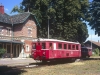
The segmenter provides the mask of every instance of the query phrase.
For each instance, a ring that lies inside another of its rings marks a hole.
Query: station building
[[[37,28],[38,22],[34,14],[30,13],[31,12],[26,12],[14,15],[11,16],[5,13],[4,10],[4,6],[2,5],[0,5],[0,48],[2,48],[6,50],[6,52],[4,56],[5,57],[10,57],[11,53],[13,56],[14,57],[29,57],[31,54],[31,47],[32,49],[31,45],[33,39],[34,40],[36,37],[37,39]]]

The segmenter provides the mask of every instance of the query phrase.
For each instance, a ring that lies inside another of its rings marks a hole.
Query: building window
[[[2,33],[2,28],[0,26],[0,36]]]
[[[28,28],[28,36],[31,37],[32,35],[32,29],[30,28]]]
[[[9,28],[7,28],[7,35],[11,35],[11,29]]]
[[[29,52],[29,45],[26,45],[26,51]]]

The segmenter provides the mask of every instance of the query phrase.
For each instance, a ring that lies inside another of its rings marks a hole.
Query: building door
[[[7,53],[11,53],[11,48],[10,44],[7,44],[7,48],[5,49],[7,49]]]
[[[14,43],[14,47],[13,50],[14,48],[13,52],[13,56],[16,57],[16,45]]]

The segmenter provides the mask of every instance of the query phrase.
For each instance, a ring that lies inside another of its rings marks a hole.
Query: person
[[[51,47],[50,45],[50,49],[53,49],[52,45]]]

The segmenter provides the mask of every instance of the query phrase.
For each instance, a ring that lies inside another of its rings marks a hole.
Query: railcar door
[[[49,58],[52,59],[55,57],[56,45],[56,43],[51,43],[49,44],[50,48],[49,53]]]
[[[52,55],[54,59],[57,55],[56,44],[57,43],[53,43],[53,46]]]
[[[92,56],[92,48],[89,48],[88,51],[88,55],[89,57]]]

